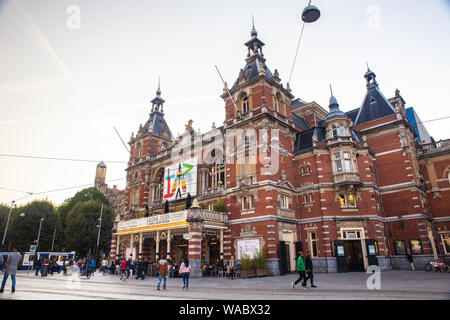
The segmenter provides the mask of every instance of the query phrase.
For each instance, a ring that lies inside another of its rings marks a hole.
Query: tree
[[[99,222],[102,202],[95,200],[88,200],[90,201],[78,202],[68,213],[66,219],[65,242],[68,247],[76,251],[78,256],[86,256],[91,248],[91,254],[95,253],[97,240],[98,230],[97,226]],[[99,252],[104,251],[109,251],[110,244],[112,236],[112,230],[114,222],[114,213],[112,208],[108,205],[104,205],[103,210],[101,229],[101,234],[99,246]]]
[[[41,218],[44,218],[42,225],[38,250],[41,251],[50,251],[52,243],[55,227],[56,229],[56,233],[60,235],[62,234],[62,229],[58,219],[57,212],[52,204],[45,200],[35,200],[27,204],[13,209],[11,215],[10,223],[8,228],[7,239],[4,250],[12,250],[13,246],[17,247],[21,251],[29,251],[30,245],[34,244],[38,237],[39,229]],[[55,238],[55,245],[54,249],[58,250],[58,244]],[[22,213],[26,213],[23,217],[19,215]]]
[[[64,237],[62,238],[63,246],[67,246],[65,235],[67,216],[70,211],[79,203],[91,200],[95,200],[100,202],[109,207],[109,202],[102,192],[94,187],[89,187],[91,188],[86,188],[78,192],[72,197],[65,200],[57,209],[59,214],[60,223],[62,227]]]

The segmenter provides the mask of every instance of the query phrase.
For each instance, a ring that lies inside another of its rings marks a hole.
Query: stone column
[[[117,239],[116,250],[116,259],[119,256],[121,256],[120,251],[120,235],[117,235]]]
[[[133,252],[133,244],[134,246],[133,239],[133,234],[130,234],[130,254],[134,253]],[[127,261],[130,257],[126,257]],[[135,257],[131,256],[132,259],[135,259],[133,258]]]
[[[224,240],[223,234],[224,236],[224,230],[222,229],[220,229],[220,265],[223,265],[224,253],[224,245],[223,240],[224,242],[223,238]]]
[[[192,236],[188,243],[188,256],[189,262],[191,266],[191,277],[202,277],[201,263],[202,237],[203,219],[201,216],[201,210],[198,206],[193,205],[188,211],[188,216],[186,220],[189,224],[188,232]]]
[[[139,246],[139,256],[142,257],[143,257],[142,252],[143,248],[142,250],[143,244],[143,233],[140,233]]]
[[[170,250],[171,240],[171,231],[169,228],[167,231],[167,254],[166,258],[169,259],[171,258]]]
[[[156,234],[156,260],[159,260],[159,249],[160,235],[160,231],[158,230]]]

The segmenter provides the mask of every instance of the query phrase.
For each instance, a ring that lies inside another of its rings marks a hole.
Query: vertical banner
[[[163,198],[168,201],[186,198],[189,192],[192,197],[196,196],[197,188],[197,158],[192,158],[185,161],[181,161],[177,163],[165,168],[164,177],[164,185]]]

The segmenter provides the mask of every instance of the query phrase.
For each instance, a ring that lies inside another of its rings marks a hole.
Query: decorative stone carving
[[[240,236],[243,237],[251,236],[255,236],[257,234],[256,229],[255,227],[251,228],[249,224],[248,224],[243,228],[241,228]]]

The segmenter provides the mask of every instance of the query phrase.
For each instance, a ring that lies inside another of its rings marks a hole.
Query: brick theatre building
[[[267,249],[267,268],[272,276],[296,270],[296,252],[310,250],[316,270],[320,272],[364,271],[371,265],[379,265],[382,269],[407,268],[406,252],[411,252],[417,268],[422,268],[431,257],[450,255],[450,145],[448,140],[436,141],[429,136],[414,110],[407,108],[398,90],[393,98],[387,99],[380,90],[375,73],[369,70],[365,73],[365,95],[359,108],[345,112],[340,109],[337,99],[331,94],[328,110],[314,102],[307,102],[293,96],[289,83],[282,84],[278,71],[269,69],[263,53],[263,43],[253,27],[250,40],[245,43],[248,52],[244,67],[231,87],[225,84],[221,97],[224,101],[224,124],[205,133],[195,132],[190,120],[183,135],[174,137],[164,117],[164,101],[159,87],[153,100],[149,118],[130,139],[130,156],[128,164],[125,209],[117,215],[110,256],[143,257],[154,261],[163,256],[178,262],[185,257],[189,258],[196,274],[201,274],[200,265],[228,262],[231,258],[239,261],[243,255],[253,256],[263,248]],[[193,207],[186,208],[187,198],[192,199]]]

